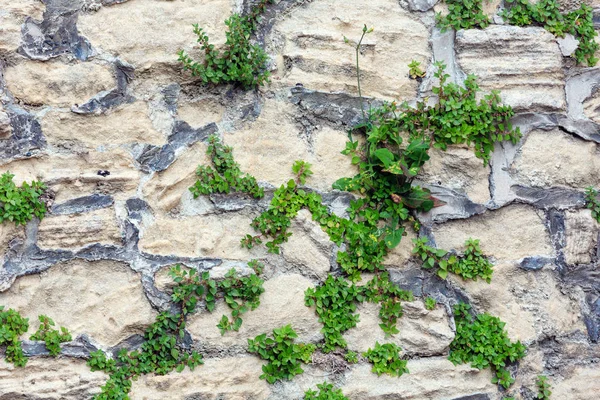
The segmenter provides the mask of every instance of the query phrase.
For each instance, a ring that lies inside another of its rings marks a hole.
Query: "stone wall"
[[[42,345],[26,341],[24,347],[31,359],[23,370],[0,360],[0,400],[87,399],[97,392],[107,377],[86,367],[84,359],[95,349],[111,350],[139,345],[140,336],[160,310],[170,309],[168,267],[178,262],[219,276],[232,267],[244,270],[247,261],[256,257],[265,261],[265,288],[260,307],[246,315],[241,330],[221,336],[216,326],[223,304],[213,314],[199,313],[189,318],[188,331],[206,361],[196,371],[143,377],[133,384],[131,399],[249,399],[292,400],[326,379],[337,384],[350,399],[502,399],[502,393],[491,381],[491,371],[451,365],[446,356],[455,331],[450,306],[461,299],[504,320],[511,340],[521,340],[528,348],[527,356],[514,368],[516,398],[533,399],[537,374],[548,375],[556,399],[592,400],[600,394],[600,311],[599,226],[584,207],[584,187],[600,185],[600,69],[576,66],[555,37],[541,28],[505,26],[496,14],[489,29],[441,33],[435,26],[434,12],[445,8],[434,0],[281,0],[268,9],[257,36],[271,57],[272,83],[254,92],[230,86],[203,87],[182,71],[175,54],[180,48],[198,55],[191,24],[199,23],[217,44],[225,42],[223,20],[249,6],[240,0],[0,0],[0,172],[11,171],[18,182],[42,179],[56,195],[48,217],[21,227],[0,224],[0,304],[16,309],[33,322],[43,313],[71,331],[75,340],[64,345],[60,358],[48,358]],[[291,177],[291,164],[300,158],[313,164],[314,175],[307,185],[323,194],[330,209],[343,214],[351,196],[330,189],[333,182],[356,171],[342,154],[348,130],[359,118],[353,51],[341,39],[359,37],[363,23],[376,28],[365,40],[361,57],[363,93],[374,100],[412,100],[430,95],[434,61],[445,61],[452,79],[460,83],[467,72],[476,74],[484,91],[500,89],[503,101],[519,112],[514,121],[524,134],[520,143],[497,145],[489,168],[462,146],[434,153],[420,181],[448,204],[420,217],[431,240],[441,248],[460,250],[465,238],[476,237],[495,263],[492,283],[464,281],[453,276],[442,282],[411,259],[410,235],[386,260],[394,282],[414,292],[417,300],[406,304],[398,336],[387,340],[378,326],[377,306],[359,306],[360,323],[345,335],[351,349],[363,351],[378,341],[394,341],[404,349],[410,373],[398,378],[375,376],[365,361],[351,367],[333,358],[317,359],[292,381],[270,385],[260,378],[262,361],[246,352],[247,339],[291,322],[304,342],[322,341],[317,315],[304,304],[304,290],[322,282],[329,272],[336,272],[335,247],[305,211],[294,220],[291,238],[276,256],[259,247],[250,251],[240,248],[239,239],[252,231],[248,223],[268,206],[269,196],[259,202],[237,195],[193,198],[190,191],[197,165],[206,164],[206,138],[215,132],[231,147],[243,171],[253,174],[269,193]],[[409,80],[407,64],[414,59],[428,67],[424,81]],[[423,306],[425,296],[435,297],[440,305],[432,312]],[[495,1],[485,7],[494,16],[503,5]],[[600,2],[590,0],[599,12]]]

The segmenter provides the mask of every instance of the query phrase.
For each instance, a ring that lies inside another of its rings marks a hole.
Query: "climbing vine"
[[[29,327],[28,319],[23,317],[16,311],[12,309],[4,310],[4,306],[0,306],[0,346],[5,347],[5,353],[6,361],[13,364],[18,367],[23,367],[27,364],[27,359],[24,355],[19,337],[27,331]]]
[[[29,338],[32,340],[44,341],[47,348],[51,356],[57,356],[60,352],[60,343],[68,342],[72,340],[71,334],[69,332],[66,327],[60,327],[60,331],[53,328],[55,325],[54,321],[50,318],[44,315],[40,315],[39,318],[40,324],[38,330]]]

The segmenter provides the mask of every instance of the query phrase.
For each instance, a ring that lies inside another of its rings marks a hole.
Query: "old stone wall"
[[[494,22],[488,29],[439,32],[433,15],[446,6],[427,0],[281,0],[268,8],[257,37],[270,56],[271,83],[254,91],[228,85],[204,87],[183,71],[175,53],[181,49],[198,55],[192,24],[199,23],[217,44],[225,42],[225,18],[250,4],[241,0],[0,0],[0,173],[11,171],[17,183],[40,179],[56,194],[48,216],[23,227],[0,224],[0,304],[17,310],[30,319],[30,335],[39,314],[46,314],[71,331],[75,340],[64,345],[59,358],[49,358],[40,343],[25,341],[24,349],[31,358],[25,368],[16,368],[0,359],[0,400],[89,399],[108,378],[103,372],[90,372],[84,361],[92,350],[134,348],[159,311],[169,309],[171,285],[166,270],[177,262],[219,276],[232,267],[244,272],[250,258],[265,261],[265,289],[259,308],[246,314],[241,330],[221,336],[216,326],[225,304],[218,303],[215,313],[199,312],[188,319],[188,331],[206,363],[194,371],[142,377],[133,384],[131,399],[293,400],[325,380],[336,383],[350,399],[440,399],[500,400],[504,393],[491,383],[491,371],[453,365],[446,357],[455,332],[450,306],[461,300],[504,320],[511,340],[521,340],[527,347],[527,356],[511,369],[517,376],[511,393],[519,399],[533,399],[537,374],[548,375],[556,400],[600,399],[600,312],[599,225],[584,206],[584,188],[600,184],[600,69],[577,66],[554,36],[542,28],[505,26],[497,14],[504,4],[497,0],[485,5]],[[365,40],[361,57],[363,95],[374,100],[412,101],[431,95],[433,61],[445,61],[452,80],[461,83],[467,73],[476,74],[485,93],[498,88],[504,101],[518,112],[513,122],[524,133],[520,143],[497,145],[488,168],[463,146],[434,152],[419,181],[447,204],[420,216],[430,238],[439,248],[461,250],[465,239],[476,236],[495,265],[492,283],[464,281],[452,276],[443,282],[411,259],[412,233],[385,260],[394,282],[414,292],[416,301],[404,304],[405,313],[399,322],[400,335],[386,339],[379,326],[377,305],[359,306],[360,323],[344,335],[351,349],[364,352],[377,341],[398,343],[404,350],[410,372],[399,378],[374,375],[365,361],[349,366],[335,359],[317,359],[292,381],[270,385],[260,378],[262,361],[247,352],[247,339],[291,323],[303,341],[317,343],[323,339],[317,314],[304,304],[304,291],[320,283],[335,270],[337,249],[305,210],[293,221],[292,236],[279,255],[267,254],[265,247],[241,249],[239,239],[252,231],[249,222],[267,207],[273,190],[292,177],[291,164],[300,158],[313,164],[314,174],[306,185],[322,194],[329,208],[342,215],[352,195],[330,189],[333,181],[356,172],[344,150],[348,128],[360,120],[353,49],[344,44],[343,37],[358,38],[364,23],[376,29]],[[260,202],[235,194],[193,197],[188,189],[194,182],[196,166],[208,163],[206,138],[217,133],[233,150],[242,170],[255,176],[268,194]],[[407,63],[419,60],[429,73],[421,82],[409,78]],[[429,295],[439,302],[437,309],[428,312],[422,301]],[[590,0],[597,13],[600,28],[600,2]]]

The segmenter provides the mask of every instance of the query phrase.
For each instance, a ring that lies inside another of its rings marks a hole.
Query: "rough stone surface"
[[[122,240],[121,234],[114,210],[110,208],[106,208],[87,213],[79,214],[48,216],[40,223],[38,234],[38,243],[41,248],[52,248],[69,249],[80,248],[94,243],[120,245]]]
[[[298,341],[305,342],[313,342],[323,339],[320,331],[322,327],[313,308],[306,307],[304,301],[304,293],[307,288],[315,286],[307,279],[297,274],[290,274],[269,279],[264,284],[265,291],[261,296],[261,305],[255,311],[250,311],[243,316],[243,324],[238,332],[229,332],[223,337],[216,326],[220,320],[223,314],[230,315],[230,310],[221,300],[213,313],[202,312],[192,316],[188,324],[188,328],[193,337],[209,349],[221,349],[227,346],[235,346],[246,349],[247,340],[263,333],[271,334],[272,330],[290,324],[298,334]]]
[[[516,260],[529,256],[551,256],[553,252],[550,241],[550,237],[545,225],[545,216],[531,207],[518,205],[511,205],[496,211],[490,211],[482,215],[466,220],[451,221],[434,227],[433,232],[436,242],[440,248],[462,250],[465,241],[469,238],[479,239],[482,251],[487,255],[500,260]]]
[[[481,87],[484,91],[500,90],[502,99],[508,104],[519,110],[553,111],[566,109],[562,65],[562,56],[553,35],[542,28],[523,28],[505,25],[503,26],[491,26],[482,31],[478,30],[462,30],[457,33],[456,40],[457,60],[464,72],[476,74]]]
[[[576,138],[571,135],[557,130],[553,130],[548,132],[537,130],[530,133],[511,167],[511,171],[516,181],[528,186],[547,188],[557,186],[577,188],[583,189],[589,186],[600,186],[600,161],[598,145]]]
[[[56,359],[50,358],[37,358],[29,360],[25,368],[17,368],[10,364],[4,362],[0,363],[0,400],[42,399],[47,400],[71,400],[89,398],[98,393],[100,386],[104,384],[108,376],[102,372],[91,372],[83,360],[60,358]]]
[[[207,31],[212,43],[219,44],[224,43],[224,21],[231,13],[231,3],[226,0],[191,0],[183,2],[157,1],[146,2],[130,1],[110,7],[104,7],[95,13],[80,15],[78,26],[82,34],[102,52],[118,57],[132,64],[138,69],[173,67],[177,65],[177,51],[182,49],[189,51],[193,49],[196,41],[192,25],[197,23]],[[191,53],[197,56],[199,52]]]
[[[361,59],[362,91],[364,95],[390,99],[401,98],[406,99],[414,97],[417,82],[409,79],[407,64],[413,59],[426,62],[429,58],[428,35],[425,25],[414,19],[393,0],[358,0],[350,7],[342,0],[334,0],[327,2],[309,2],[291,12],[290,16],[275,27],[275,31],[284,37],[282,53],[277,57],[277,75],[287,87],[300,83],[309,89],[334,92],[341,91],[357,94],[354,52],[343,41],[344,34],[351,40],[359,40],[360,30],[364,24],[377,28],[363,40],[364,54]],[[386,53],[385,60],[380,57]]]
[[[132,391],[130,396],[132,400],[161,400],[166,398],[175,400],[194,399],[216,400],[220,399],[237,400],[255,400],[266,399],[269,393],[269,385],[263,380],[257,379],[262,373],[261,367],[263,362],[254,357],[227,357],[206,359],[204,365],[198,367],[192,372],[187,369],[180,374],[174,373],[163,376],[144,376],[133,384]]]
[[[566,227],[566,236],[565,259],[568,264],[586,264],[591,263],[595,255],[599,231],[597,222],[592,218],[590,210],[580,210],[578,211],[571,211],[566,213],[565,223]]]
[[[67,327],[74,337],[85,333],[103,346],[112,346],[132,335],[141,333],[154,320],[156,313],[150,306],[145,297],[141,284],[140,276],[132,271],[124,264],[106,261],[94,262],[75,261],[52,267],[42,275],[32,275],[19,278],[8,291],[0,293],[0,303],[8,307],[15,309],[30,320],[29,334],[33,334],[37,328],[36,322],[39,314],[48,315],[60,326]]]
[[[347,384],[344,388],[345,395],[352,399],[369,400],[376,400],[397,397],[405,399],[435,399],[454,398],[476,394],[496,392],[496,388],[490,383],[491,375],[487,370],[479,371],[466,365],[456,367],[445,358],[425,358],[420,360],[409,360],[408,367],[410,373],[399,378],[382,375],[376,379],[376,384],[370,385],[365,384],[365,380],[371,373],[369,364],[357,366],[348,376]]]
[[[29,61],[7,68],[5,75],[7,86],[15,98],[27,104],[36,105],[44,104],[61,107],[69,107],[74,104],[83,103],[99,92],[111,89],[116,86],[111,69],[94,63],[81,63],[70,65],[60,63]]]
[[[598,385],[599,371],[593,364],[588,367],[577,367],[571,372],[571,376],[561,381],[557,382],[553,379],[551,379],[552,389],[552,397],[579,400],[584,400],[594,398],[598,392]]]
[[[12,0],[2,0],[0,3],[0,10],[3,10],[0,14],[0,53],[4,52],[15,51],[19,47],[21,39],[21,26],[26,18],[30,16],[37,19],[41,19],[42,14],[44,7],[42,3],[34,0],[24,0],[16,2]]]
[[[3,106],[0,103],[0,140],[9,138],[12,132],[12,128],[10,124],[10,120],[8,115],[4,110]]]
[[[153,127],[148,114],[148,107],[142,102],[137,102],[105,115],[87,117],[68,112],[50,112],[42,119],[42,128],[50,143],[74,142],[83,146],[94,148],[102,146],[132,143],[163,144],[166,140],[165,136],[159,132]]]
[[[356,327],[348,331],[344,336],[348,343],[349,348],[357,351],[364,352],[373,347],[374,342],[384,343],[388,342],[395,343],[403,349],[404,353],[424,357],[446,354],[450,343],[454,339],[454,334],[450,327],[449,319],[444,308],[439,306],[431,311],[425,309],[423,302],[417,301],[402,304],[405,313],[398,321],[397,326],[401,333],[387,339],[384,333],[379,327],[381,321],[378,315],[380,306],[376,304],[366,303],[359,306],[357,311],[360,316],[360,320]],[[364,332],[371,332],[366,336]]]

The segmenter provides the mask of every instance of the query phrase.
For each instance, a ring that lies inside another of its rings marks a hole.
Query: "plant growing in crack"
[[[590,209],[592,217],[600,224],[600,205],[599,194],[597,190],[592,187],[587,187],[585,194],[586,208]]]
[[[39,198],[44,194],[46,187],[44,183],[37,181],[33,181],[29,184],[25,182],[18,188],[13,181],[14,175],[8,172],[0,175],[0,223],[7,221],[13,222],[17,225],[24,225],[29,221],[35,217],[43,219],[47,211],[46,206]]]
[[[268,4],[274,2],[271,0],[261,0],[253,7],[248,15],[234,14],[224,22],[227,27],[225,47],[222,52],[215,48],[214,44],[210,43],[208,35],[198,24],[194,25],[194,33],[198,38],[197,40],[204,54],[204,60],[198,63],[182,50],[178,52],[179,61],[183,64],[183,69],[191,71],[192,75],[200,78],[202,82],[215,84],[228,83],[238,83],[247,88],[256,87],[268,83],[269,73],[267,68],[268,56],[260,46],[252,44],[251,37],[255,34],[260,16],[264,13]]]
[[[436,13],[436,21],[443,32],[450,28],[454,28],[455,30],[479,28],[482,29],[490,25],[491,21],[489,17],[483,13],[483,0],[444,0],[448,7],[448,11],[447,15],[442,15],[442,13]]]
[[[27,331],[29,327],[28,319],[21,316],[18,312],[13,309],[9,309],[5,310],[4,306],[0,306],[0,346],[5,347],[5,357],[7,362],[12,363],[17,367],[23,367],[27,364],[27,359],[24,355],[19,337]]]
[[[38,330],[30,338],[30,340],[44,341],[50,355],[56,357],[60,352],[60,343],[68,342],[72,340],[71,334],[69,332],[66,327],[60,327],[60,331],[53,328],[55,325],[54,321],[45,315],[40,315],[39,317],[40,324]]]
[[[304,396],[304,400],[350,400],[345,396],[344,396],[341,389],[335,389],[333,385],[326,382],[321,384],[317,384],[318,391],[308,390]]]

